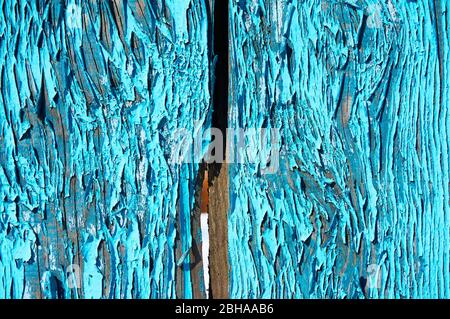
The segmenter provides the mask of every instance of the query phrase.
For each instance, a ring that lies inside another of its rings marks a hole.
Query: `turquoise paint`
[[[234,298],[448,298],[450,294],[449,101],[448,68],[449,64],[448,1],[229,0],[230,90],[228,120],[230,128],[280,128],[281,140],[268,139],[280,156],[280,167],[275,173],[264,174],[271,148],[263,148],[249,138],[237,152],[247,163],[229,165],[229,294]],[[0,190],[0,298],[191,298],[204,289],[202,268],[197,275],[192,269],[194,241],[200,242],[194,225],[195,199],[199,183],[199,165],[194,159],[181,165],[170,163],[168,155],[178,141],[170,134],[181,127],[194,137],[211,127],[214,56],[211,51],[211,2],[202,0],[138,1],[0,1]],[[206,153],[208,140],[202,140],[200,157]],[[259,162],[249,161],[249,154],[263,155]]]
[[[231,127],[254,128],[267,127],[280,129],[282,140],[278,150],[281,155],[279,172],[262,176],[257,162],[230,166],[229,257],[230,269],[230,297],[239,298],[448,298],[450,294],[449,265],[450,220],[448,147],[449,143],[448,24],[449,1],[252,1],[232,0],[230,6],[231,78],[229,123]],[[247,141],[245,146],[255,152],[264,152],[257,144]]]
[[[180,256],[176,249],[189,250],[191,239],[191,212],[194,206],[194,187],[197,183],[198,164],[175,165],[168,162],[168,155],[172,146],[171,131],[182,126],[189,132],[210,126],[210,62],[208,44],[207,4],[202,0],[146,1],[6,1],[0,1],[0,59],[1,63],[0,134],[2,149],[0,156],[0,298],[157,298],[192,297],[192,288],[188,257],[177,265]],[[176,272],[180,266],[184,271],[181,279]]]

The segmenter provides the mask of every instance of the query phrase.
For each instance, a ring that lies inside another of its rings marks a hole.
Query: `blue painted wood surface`
[[[231,298],[450,298],[449,97],[449,1],[339,0],[229,0],[229,56],[229,92],[228,125],[232,128],[279,130],[279,139],[268,137],[262,145],[249,138],[237,149],[233,138],[227,141],[245,163],[231,163],[218,176],[221,185],[229,185],[220,196],[211,191],[210,203],[228,197],[228,244],[228,289]],[[194,135],[211,126],[215,59],[211,44],[213,40],[211,10],[215,2],[203,0],[22,1],[0,0],[0,298],[146,298],[205,297],[201,263],[196,254],[198,235],[198,191],[202,174],[199,163],[172,164],[168,158],[177,142],[172,133],[181,127]],[[275,171],[267,172],[268,159],[280,156]]]
[[[266,0],[256,1],[232,0],[230,9],[231,51],[230,126],[249,128],[271,127],[280,129],[280,169],[274,174],[261,174],[262,161],[230,166],[229,258],[230,264],[230,293],[231,297],[340,298],[449,298],[450,292],[449,119],[449,1],[332,1]],[[248,139],[245,151],[262,152],[265,148]]]
[[[169,161],[173,130],[180,127],[192,132],[208,125],[210,110],[210,59],[208,49],[208,35],[207,2],[199,0],[146,1],[0,1],[0,84],[0,137],[2,149],[0,156],[0,298],[154,298],[193,297],[189,250],[192,244],[191,221],[198,168],[197,164],[172,165]],[[183,276],[175,273],[182,267]]]

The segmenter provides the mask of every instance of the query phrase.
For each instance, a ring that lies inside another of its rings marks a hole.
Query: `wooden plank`
[[[280,156],[279,167],[274,174],[263,174],[260,168],[267,164],[266,157],[229,167],[230,205],[229,219],[230,296],[234,298],[449,298],[449,231],[450,221],[448,151],[449,136],[448,47],[448,1],[286,1],[248,1],[232,0],[230,10],[231,50],[230,127],[257,128],[277,128],[281,139],[272,144]],[[247,139],[239,152],[263,154],[266,146]]]
[[[197,243],[198,213],[194,213],[196,190],[199,184],[199,163],[170,163],[170,154],[176,141],[172,133],[178,128],[184,128],[191,134],[200,127],[209,127],[211,62],[208,44],[208,2],[201,0],[153,1],[7,1],[2,1],[0,57],[0,136],[2,144],[0,157],[0,298],[167,298],[200,296],[205,293],[201,289],[201,261],[196,263],[193,275],[191,252]],[[177,282],[183,285],[177,293]]]

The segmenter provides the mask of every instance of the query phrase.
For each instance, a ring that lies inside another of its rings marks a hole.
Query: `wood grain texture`
[[[2,149],[0,156],[0,298],[166,298],[198,296],[198,268],[191,269],[191,249],[195,243],[192,232],[198,230],[191,219],[197,190],[198,164],[170,164],[169,157],[174,142],[171,133],[175,128],[183,128],[192,133],[202,127],[210,127],[210,53],[208,47],[208,3],[202,0],[143,1],[70,1],[19,1],[1,0],[0,5],[0,136]]]
[[[0,0],[0,298],[206,298],[201,249],[200,212],[207,206],[209,221],[211,298],[450,298],[450,199],[449,156],[450,131],[449,46],[449,0],[125,0],[22,0]],[[275,129],[280,137],[266,136],[261,144],[249,134],[237,143],[236,136],[226,135],[227,154],[237,155],[243,162],[200,164],[210,141],[203,139],[199,153],[183,163],[171,162],[172,151],[181,143],[174,133],[181,128],[194,138],[210,127],[252,130]],[[202,190],[209,201],[202,203]],[[270,160],[279,155],[278,165]],[[275,171],[266,170],[274,163]]]
[[[217,299],[224,299],[229,298],[229,279],[228,230],[228,212],[229,208],[228,179],[228,165],[224,164],[211,164],[209,172],[210,179],[209,194],[209,236],[210,244],[209,267],[211,286],[211,297]]]
[[[450,297],[449,119],[448,1],[378,1],[284,0],[268,1],[232,0],[230,12],[231,66],[230,127],[279,128],[281,137],[277,150],[280,154],[280,168],[275,174],[261,174],[261,161],[230,165],[230,209],[229,214],[230,296],[237,298],[283,297],[288,298],[444,298]],[[262,152],[259,145],[247,139],[243,152]]]

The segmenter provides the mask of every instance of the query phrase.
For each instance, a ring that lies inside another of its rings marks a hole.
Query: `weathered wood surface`
[[[449,1],[337,0],[229,0],[228,14],[223,0],[160,0],[22,1],[0,0],[0,298],[205,298],[199,221],[202,204],[209,209],[211,297],[355,298],[409,298],[450,297],[449,101]],[[268,138],[265,147],[251,138],[236,147],[234,136],[226,139],[229,147],[248,162],[201,165],[194,160],[180,165],[170,161],[171,152],[179,142],[172,133],[181,127],[193,135],[212,126],[250,129],[279,128],[280,139]],[[280,154],[277,170],[267,173],[267,158]],[[218,20],[230,35],[213,26]],[[208,189],[200,200],[201,185]]]
[[[264,161],[229,166],[230,192],[229,233],[230,297],[341,298],[380,297],[409,298],[450,297],[449,120],[449,1],[265,0],[259,1],[231,0],[230,19],[230,126],[249,128],[272,127],[280,129],[281,137],[277,150],[281,153],[279,170],[274,174],[260,175]],[[246,155],[264,150],[249,139],[245,145]]]
[[[209,4],[202,0],[144,1],[42,1],[21,1],[1,0],[0,5],[0,142],[0,298],[164,298],[201,296],[204,292],[194,290],[205,286],[199,282],[201,268],[192,265],[191,213],[194,209],[197,188],[198,164],[172,165],[168,159],[172,146],[171,133],[176,128],[184,128],[191,132],[210,125],[210,52],[208,46],[208,16]]]
[[[229,276],[228,233],[228,212],[229,208],[228,177],[228,173],[227,164],[221,165],[214,165],[210,173],[215,173],[218,175],[213,175],[210,179],[211,185],[209,188],[209,238],[210,245],[209,264],[209,270],[211,281],[211,297],[217,299],[224,299],[229,298]]]

